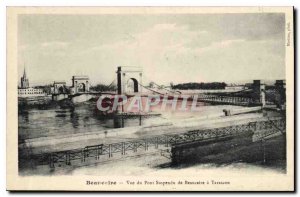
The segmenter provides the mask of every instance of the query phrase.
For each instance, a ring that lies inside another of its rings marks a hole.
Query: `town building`
[[[18,97],[33,97],[42,96],[46,96],[46,94],[43,89],[39,88],[30,87],[29,84],[29,79],[27,78],[25,69],[24,67],[24,72],[22,77],[21,78],[21,85],[22,86],[18,87]]]

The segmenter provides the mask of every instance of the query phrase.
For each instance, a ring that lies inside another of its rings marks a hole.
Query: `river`
[[[97,113],[96,107],[96,103],[92,102],[87,102],[75,106],[75,108],[69,109],[64,109],[58,108],[42,110],[36,109],[31,109],[23,110],[18,114],[19,144],[25,139],[28,139],[51,136],[57,136],[67,134],[84,133],[96,131],[103,131],[109,129],[142,125],[154,123],[157,123],[164,120],[190,118],[211,115],[209,114],[222,113],[222,109],[240,109],[240,106],[220,105],[216,106],[199,103],[201,107],[199,111],[195,112],[188,111],[182,112],[165,111],[161,112],[161,116],[142,117],[142,120],[138,117],[132,118],[127,118],[122,121],[118,118],[105,118]]]

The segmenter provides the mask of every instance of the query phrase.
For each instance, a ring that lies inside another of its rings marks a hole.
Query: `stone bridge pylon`
[[[89,92],[90,84],[89,77],[87,76],[73,76],[72,79],[72,88],[71,86],[70,91],[71,95],[79,94],[81,93],[85,93]]]
[[[141,67],[121,66],[119,66],[117,72],[117,78],[118,94],[137,93],[141,93],[142,91],[142,85],[141,87],[142,81],[143,71]]]

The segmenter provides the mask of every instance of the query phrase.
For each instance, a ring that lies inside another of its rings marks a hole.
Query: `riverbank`
[[[74,104],[73,103],[69,98],[58,101],[54,101],[52,98],[52,96],[40,96],[38,97],[32,97],[22,98],[18,98],[18,112],[21,113],[25,112],[26,110],[35,109],[43,110],[61,108],[70,108],[74,107]]]

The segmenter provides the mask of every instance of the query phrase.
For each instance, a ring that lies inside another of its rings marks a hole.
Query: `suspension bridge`
[[[285,80],[277,80],[271,89],[266,90],[266,85],[260,80],[254,80],[252,85],[246,88],[245,85],[243,90],[236,91],[216,90],[212,93],[197,93],[197,91],[192,91],[189,93],[182,93],[182,90],[174,90],[171,88],[167,88],[152,80],[145,75],[140,67],[118,67],[117,75],[107,87],[110,88],[116,85],[118,91],[100,92],[91,91],[89,87],[89,78],[86,76],[82,77],[78,76],[73,77],[73,85],[70,89],[74,92],[69,95],[73,102],[82,102],[105,94],[114,95],[128,95],[130,96],[138,94],[145,97],[151,94],[162,96],[168,96],[168,98],[176,97],[179,99],[185,99],[188,95],[188,99],[193,100],[196,95],[198,100],[199,101],[215,104],[235,105],[244,106],[257,106],[268,107],[273,106],[278,107],[285,104]],[[63,96],[55,94],[53,98],[60,99],[66,99],[66,95],[64,92]],[[143,79],[147,79],[147,81],[151,82],[152,86],[146,85],[143,83]],[[55,83],[55,91],[65,84],[62,84]]]
[[[189,93],[185,94],[180,91],[167,88],[161,85],[147,77],[143,72],[141,68],[137,67],[118,67],[117,75],[117,79],[115,79],[110,83],[108,87],[115,85],[117,86],[117,93],[111,93],[113,92],[105,93],[104,92],[101,94],[110,94],[114,95],[116,94],[133,95],[138,94],[142,96],[147,96],[151,94],[163,96],[168,96],[168,98],[175,97],[179,99],[186,99],[187,95],[189,97],[187,99],[193,100],[196,95],[198,99],[196,100],[208,103],[217,104],[233,105],[244,106],[260,106],[264,107],[277,105],[275,106],[277,107],[285,103],[285,80],[277,80],[271,90],[266,90],[266,85],[260,80],[254,80],[251,86],[242,90],[234,91],[227,92],[221,89],[213,93]],[[153,87],[143,84],[143,78],[147,79],[151,83]],[[129,87],[129,82],[133,82],[133,87]],[[275,98],[281,98],[276,100]]]
[[[278,134],[285,135],[285,118],[281,117],[275,117],[264,119],[241,124],[234,124],[219,128],[205,129],[187,130],[183,133],[165,134],[114,143],[102,143],[94,145],[85,146],[81,148],[36,154],[31,154],[26,158],[37,163],[37,165],[49,165],[50,169],[63,165],[69,166],[74,164],[79,165],[83,165],[90,162],[95,163],[112,160],[119,158],[140,154],[142,155],[152,151],[161,153],[160,155],[168,158],[172,161],[176,156],[173,150],[177,147],[185,144],[209,142],[215,141],[221,139],[225,140],[246,133],[250,133],[253,137],[253,141],[261,141]],[[280,83],[272,89],[272,95],[266,90],[265,85],[260,80],[255,80],[250,88],[239,91],[219,94],[203,93],[198,93],[197,96],[198,101],[216,104],[225,104],[245,106],[265,106],[274,104],[278,106],[285,103],[283,91],[285,95],[285,86]],[[146,96],[150,94],[154,94],[171,97],[176,96],[181,100],[182,93],[178,91],[165,88],[153,82],[157,89],[142,84],[143,73],[140,69],[136,69],[119,67],[117,73],[117,79],[110,83],[111,87],[117,80],[117,90],[116,94],[137,94]],[[128,90],[128,81],[133,80],[133,93]],[[91,94],[98,95],[98,93],[92,92],[85,92],[81,94]],[[275,95],[279,95],[279,101],[274,99]],[[193,99],[194,95],[190,95],[189,99]],[[148,93],[142,91],[147,89]],[[99,94],[105,94],[103,91]],[[112,95],[115,93],[107,93]]]

